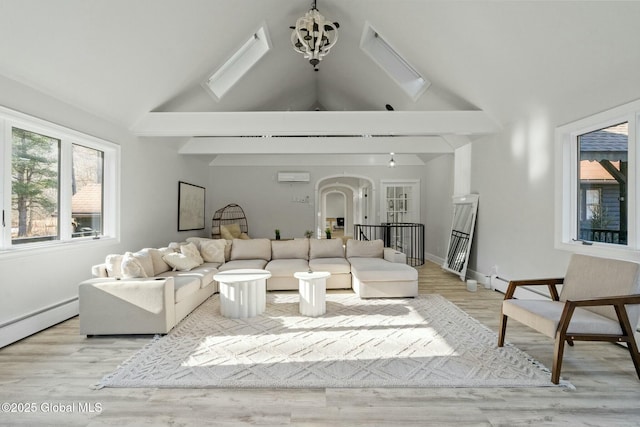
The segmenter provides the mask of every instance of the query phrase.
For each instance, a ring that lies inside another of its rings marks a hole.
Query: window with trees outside
[[[5,129],[0,138],[0,146],[6,155],[0,165],[2,186],[1,197],[3,220],[3,229],[0,250],[35,247],[100,239],[104,237],[116,237],[116,186],[119,149],[115,144],[50,123],[2,108],[0,112],[0,128]]]
[[[638,120],[640,116],[640,101],[636,101],[557,128],[556,133],[558,168],[556,175],[556,184],[558,188],[556,195],[556,248],[599,256],[614,256],[624,259],[632,259],[637,256],[640,240],[640,210],[638,206],[638,138]]]

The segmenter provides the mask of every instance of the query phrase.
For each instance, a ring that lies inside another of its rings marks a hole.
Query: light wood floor
[[[78,334],[78,319],[75,318],[0,350],[0,402],[27,404],[36,409],[37,413],[7,413],[0,410],[0,425],[121,425],[170,425],[174,426],[201,425],[240,426],[248,425],[341,426],[449,426],[505,426],[528,425],[595,426],[640,426],[640,384],[626,349],[607,343],[576,343],[575,347],[566,349],[563,376],[576,385],[576,390],[552,387],[530,388],[354,389],[251,390],[241,389],[91,389],[91,385],[149,342],[150,337],[102,337],[89,339]],[[442,272],[438,266],[429,263],[420,268],[420,293],[440,293],[496,332],[502,294],[481,288],[475,293],[466,292],[466,286],[456,277]],[[547,366],[551,366],[553,344],[549,339],[512,321],[506,338]],[[61,404],[63,409],[72,409],[72,413],[54,412]]]

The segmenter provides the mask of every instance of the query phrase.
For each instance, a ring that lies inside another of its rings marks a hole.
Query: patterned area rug
[[[158,337],[128,360],[113,373],[104,377],[97,387],[179,387],[202,388],[216,387],[287,388],[401,387],[519,387],[552,386],[549,371],[525,353],[510,344],[498,349],[496,334],[471,317],[440,295],[421,295],[417,298],[362,300],[353,294],[327,294],[327,314],[318,318],[303,317],[298,312],[298,294],[271,294],[267,295],[267,308],[264,314],[250,319],[228,319],[220,316],[219,297],[215,295],[205,302],[164,337]],[[565,381],[564,386],[573,387]]]

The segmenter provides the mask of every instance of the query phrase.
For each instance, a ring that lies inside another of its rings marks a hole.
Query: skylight
[[[271,49],[271,44],[265,25],[253,34],[229,59],[212,74],[204,84],[213,93],[218,101]]]
[[[424,93],[431,83],[418,73],[398,52],[394,50],[384,38],[367,22],[365,25],[360,45],[360,48],[372,58],[404,91],[415,101]]]

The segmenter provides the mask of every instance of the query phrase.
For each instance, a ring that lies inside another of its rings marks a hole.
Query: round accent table
[[[299,296],[300,294],[299,310],[302,315],[314,317],[322,315],[326,313],[326,304],[325,300],[326,290],[326,279],[330,276],[330,272],[296,272],[293,276],[299,280]]]
[[[214,275],[214,280],[219,281],[220,301],[220,305],[221,315],[228,318],[245,318],[257,316],[265,311],[266,307],[266,279],[270,278],[271,274],[269,271],[257,269],[238,269],[221,272]]]

